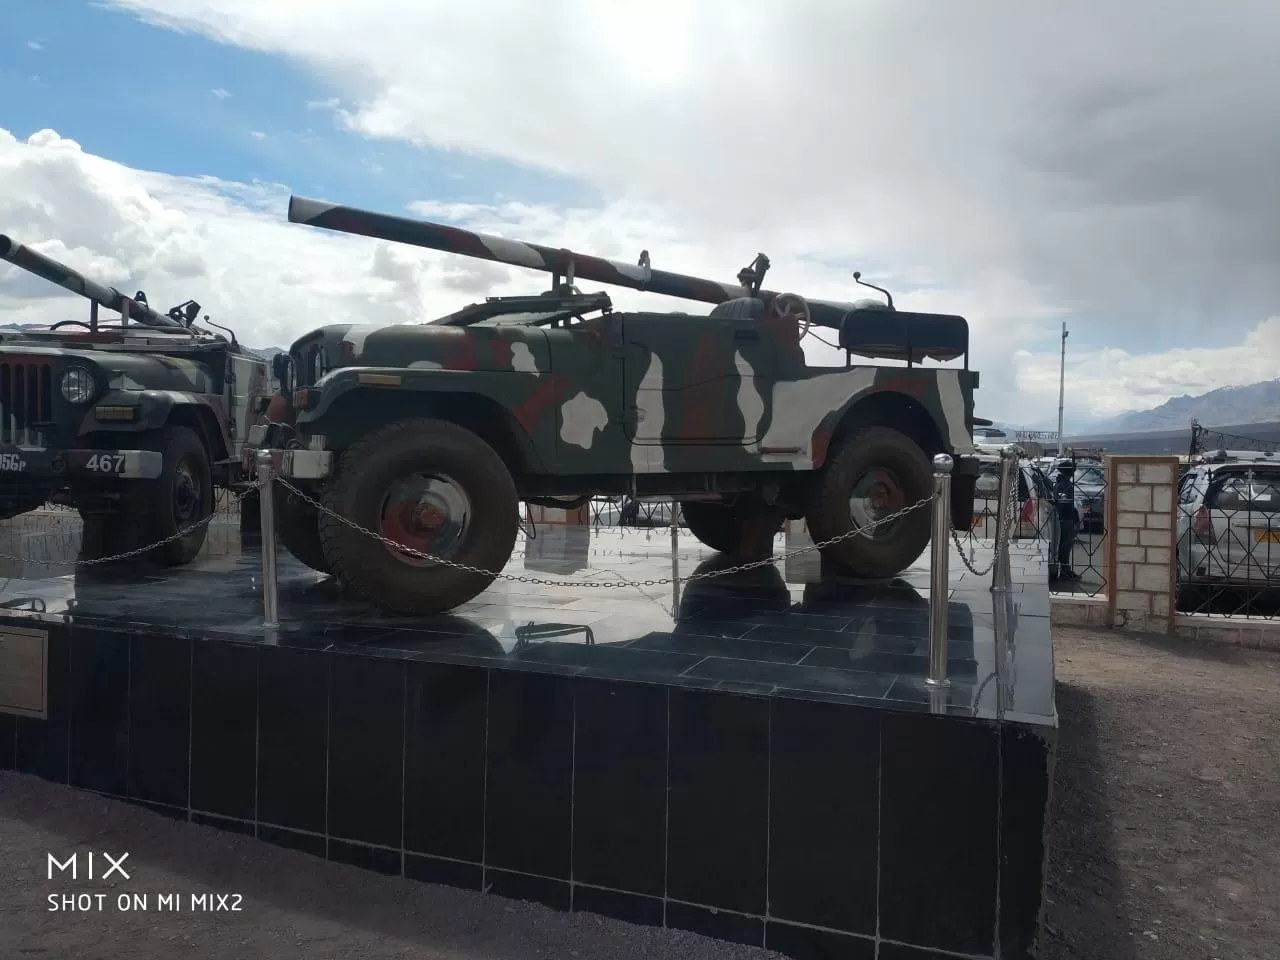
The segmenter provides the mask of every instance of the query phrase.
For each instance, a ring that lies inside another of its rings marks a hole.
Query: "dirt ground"
[[[1060,735],[1051,838],[1045,958],[1107,960],[1266,960],[1280,957],[1280,654],[1152,636],[1061,628],[1055,630]]]
[[[1059,698],[1062,726],[1054,805],[1045,951],[1046,960],[1266,960],[1280,956],[1280,655],[1108,632],[1057,630]],[[673,958],[765,960],[777,955],[676,932],[636,926],[377,875],[202,827],[172,821],[142,809],[11,773],[0,775],[0,958],[238,960],[252,957],[371,960],[412,957],[424,960],[643,960]],[[129,877],[78,884],[44,879],[46,852],[76,848],[129,852]],[[47,896],[80,891],[108,891],[105,910],[49,912]],[[190,896],[241,894],[240,911],[191,911]],[[115,897],[123,892],[149,894],[148,912],[119,912]],[[181,894],[184,910],[157,912],[155,898],[160,893]]]

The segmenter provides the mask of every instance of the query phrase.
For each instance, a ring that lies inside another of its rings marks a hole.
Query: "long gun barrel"
[[[582,254],[466,230],[424,220],[394,216],[313,199],[290,196],[288,221],[337,231],[397,242],[548,272],[552,274],[631,288],[673,297],[715,304],[753,294],[739,284],[730,284]],[[852,304],[808,300],[812,321],[820,326],[838,328],[842,317],[852,308]],[[767,303],[779,293],[761,289],[755,296]]]
[[[63,264],[13,240],[0,233],[0,258],[92,301],[110,310],[123,312],[128,300],[128,318],[145,326],[182,328],[182,324],[170,317],[157,313],[148,306],[137,302],[113,288],[101,285]]]

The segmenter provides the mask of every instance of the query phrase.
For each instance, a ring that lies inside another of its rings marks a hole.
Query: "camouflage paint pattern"
[[[297,370],[306,366],[321,347],[323,363],[294,376],[315,395],[308,408],[296,414],[301,433],[327,435],[332,416],[355,396],[366,397],[373,391],[420,392],[425,411],[435,394],[488,398],[504,409],[535,455],[527,466],[532,474],[622,474],[815,470],[823,465],[837,423],[857,403],[879,394],[920,406],[935,423],[945,451],[964,454],[970,447],[974,373],[957,369],[877,367],[812,367],[807,364],[794,322],[664,313],[610,313],[561,329],[510,324],[451,327],[432,324],[390,326],[330,325],[303,337],[290,351]],[[399,386],[361,384],[359,375],[391,370],[402,378]]]
[[[635,265],[398,216],[292,196],[288,213],[291,222],[429,248],[551,273],[564,280],[589,280],[722,305],[706,317],[683,313],[609,312],[562,326],[483,322],[464,325],[456,315],[425,324],[384,327],[343,324],[325,327],[300,339],[291,350],[296,385],[308,387],[308,403],[296,414],[299,432],[314,437],[344,436],[339,421],[355,416],[373,390],[421,396],[423,412],[439,412],[442,397],[483,398],[503,410],[526,453],[525,473],[569,476],[816,471],[826,461],[832,438],[844,417],[862,403],[897,403],[923,411],[935,428],[939,450],[958,455],[972,454],[973,393],[979,376],[967,369],[881,366],[813,367],[806,362],[796,318],[782,315],[788,296],[653,269],[646,251]],[[868,304],[804,301],[812,324],[839,330],[851,312],[866,313]],[[967,325],[960,317],[929,317],[962,333],[963,348],[908,344],[911,352],[950,359],[967,353]],[[860,355],[888,358],[903,351],[902,334],[871,316],[869,324],[887,342],[857,350]],[[370,372],[393,371],[401,379],[395,384],[360,383]],[[885,318],[911,318],[874,304]],[[749,269],[738,275],[743,283],[759,282]]]
[[[120,443],[111,445],[100,440],[96,445],[119,450],[129,445],[129,436],[168,424],[175,409],[206,408],[215,433],[211,458],[237,457],[255,417],[256,402],[270,393],[267,363],[218,337],[192,330],[52,260],[0,235],[0,257],[112,310],[128,307],[131,321],[127,327],[105,327],[93,333],[79,326],[57,330],[0,334],[0,451],[57,454],[57,466],[75,469],[89,452],[88,435],[118,435]],[[87,404],[71,404],[60,394],[59,379],[72,366],[88,370],[99,385],[99,393]],[[138,413],[130,420],[98,420],[97,407],[134,407]],[[55,462],[47,456],[19,456],[10,463],[25,463],[27,474],[38,474]],[[130,460],[116,476],[128,477],[133,464]]]

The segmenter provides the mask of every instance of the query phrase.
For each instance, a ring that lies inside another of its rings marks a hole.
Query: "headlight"
[[[88,370],[78,367],[65,371],[60,379],[60,389],[62,394],[67,401],[74,404],[83,404],[91,400],[96,390],[95,380]]]

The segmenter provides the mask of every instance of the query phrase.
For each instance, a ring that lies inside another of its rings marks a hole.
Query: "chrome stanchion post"
[[[1011,500],[1016,495],[1014,481],[1018,465],[1014,449],[1006,445],[1001,451],[996,533],[992,566],[992,577],[991,590],[997,592],[1008,591],[1010,576],[1008,550],[1012,535],[1012,524],[1018,522],[1010,516]]]
[[[671,540],[671,562],[673,618],[679,615],[680,593],[678,545],[679,528],[681,516],[681,502],[677,500],[672,500],[670,536]]]
[[[934,497],[932,508],[931,562],[929,631],[929,673],[927,684],[939,686],[948,684],[947,669],[949,572],[948,565],[951,542],[951,475],[954,464],[953,458],[945,453],[933,457],[934,475]]]
[[[256,473],[260,483],[260,508],[264,627],[278,627],[278,594],[276,542],[274,524],[274,461],[270,450],[263,449],[256,452]]]

